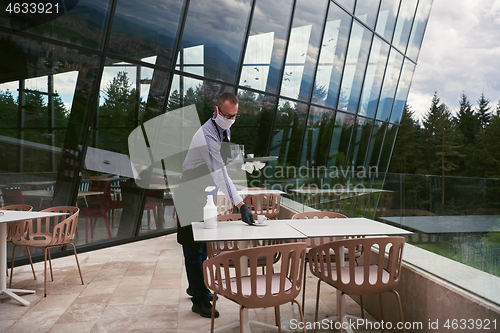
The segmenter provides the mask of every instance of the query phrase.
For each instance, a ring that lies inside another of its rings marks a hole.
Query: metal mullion
[[[320,43],[314,71],[313,74],[312,83],[307,103],[308,107],[308,111],[306,115],[303,134],[299,148],[297,165],[300,164],[300,157],[302,153],[305,138],[307,130],[307,125],[309,117],[311,110],[311,103],[314,91],[315,81],[318,68],[319,64],[319,59],[321,54],[323,43],[324,36],[329,12],[330,5],[330,1],[327,0],[327,8],[326,8],[323,27],[320,39]]]
[[[252,3],[249,17],[247,27],[247,29],[243,43],[242,52],[240,58],[239,66],[239,70],[236,76],[235,84],[236,88],[236,94],[238,89],[240,80],[241,78],[241,74],[243,67],[243,62],[245,57],[247,45],[248,45],[248,40],[250,33],[251,28],[253,21],[253,16],[256,4],[256,0],[252,0]]]
[[[278,79],[278,86],[276,92],[276,96],[275,111],[272,119],[271,128],[271,134],[268,143],[268,154],[269,154],[272,141],[273,137],[274,128],[275,126],[278,109],[283,78],[286,62],[288,52],[288,48],[290,40],[291,30],[292,29],[297,0],[293,0],[293,4],[291,13],[290,18],[288,34],[287,38],[285,51],[283,56],[283,60],[282,64],[281,73]]]

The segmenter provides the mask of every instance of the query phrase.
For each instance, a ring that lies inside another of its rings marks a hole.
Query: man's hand
[[[247,206],[247,205],[244,204],[240,206],[241,220],[250,225],[254,225],[255,223],[252,212],[250,210]]]

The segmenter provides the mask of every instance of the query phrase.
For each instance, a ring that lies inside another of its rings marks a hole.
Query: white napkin
[[[242,165],[241,169],[247,171],[245,172],[251,173],[255,170],[259,170],[263,168],[266,164],[262,162],[258,161],[254,161],[252,162],[246,162]]]

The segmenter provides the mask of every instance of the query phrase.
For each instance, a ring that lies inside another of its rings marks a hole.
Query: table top
[[[55,216],[68,215],[68,213],[50,212],[44,212],[22,211],[10,211],[4,210],[0,212],[4,214],[0,216],[0,223],[7,223],[16,221],[33,219],[47,217]]]
[[[367,188],[361,188],[337,189],[333,188],[329,189],[315,189],[300,188],[296,189],[291,189],[290,191],[302,194],[335,194],[339,195],[347,193],[373,193],[388,192],[392,192],[390,191],[381,189]]]
[[[25,190],[27,191],[22,191],[23,196],[26,197],[33,197],[46,199],[50,199],[53,197],[54,191],[50,190]],[[78,197],[80,197],[92,195],[99,195],[104,193],[105,192],[95,191],[79,191],[78,193]]]
[[[267,157],[262,157],[244,158],[243,161],[246,162],[255,162],[253,161],[266,162],[273,161],[278,159],[278,156],[265,156]]]
[[[334,219],[309,219],[279,220],[284,222],[309,237],[335,237],[358,236],[370,236],[393,235],[399,235],[412,234],[413,232],[365,218],[338,218]]]
[[[304,239],[308,238],[304,234],[293,228],[283,221],[277,220],[269,220],[265,226],[251,226],[241,221],[219,221],[217,227],[213,229],[205,229],[203,222],[192,222],[194,240],[203,242],[212,241],[231,241],[277,239]]]
[[[279,190],[267,190],[262,189],[256,190],[250,190],[244,189],[246,190],[239,190],[237,191],[239,195],[243,195],[262,194],[278,194],[283,195],[281,194],[286,194],[286,192]],[[223,194],[223,192],[219,190],[219,194]]]
[[[429,234],[444,233],[474,233],[495,232],[499,232],[498,227],[500,220],[500,215],[467,215],[463,216],[417,216],[395,217],[380,217],[378,218],[392,224]]]

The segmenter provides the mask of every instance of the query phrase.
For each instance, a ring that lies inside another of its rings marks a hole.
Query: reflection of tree
[[[53,95],[52,102],[52,108],[43,95],[35,92],[27,91],[23,92],[23,122],[19,128],[19,99],[15,101],[10,91],[0,91],[0,116],[2,123],[2,135],[18,139],[22,139],[29,143],[37,143],[52,146],[61,146],[65,136],[65,132],[68,121],[68,112],[65,108],[61,98],[57,93]],[[25,153],[23,157],[23,172],[29,172],[46,171],[52,169],[51,164],[52,154],[45,151],[36,150],[29,148],[29,144],[25,149]],[[5,170],[17,171],[17,159],[12,157],[19,155],[16,145],[10,145],[4,148],[0,154],[2,160],[0,169]]]
[[[99,116],[97,126],[99,130],[97,140],[94,147],[104,149],[120,153],[127,153],[128,147],[127,139],[130,128],[135,127],[137,117],[138,119],[137,108],[138,98],[136,90],[132,86],[126,72],[118,72],[117,76],[109,83],[104,92],[104,103],[99,108]],[[144,102],[141,106],[140,112],[144,112],[145,108]]]

